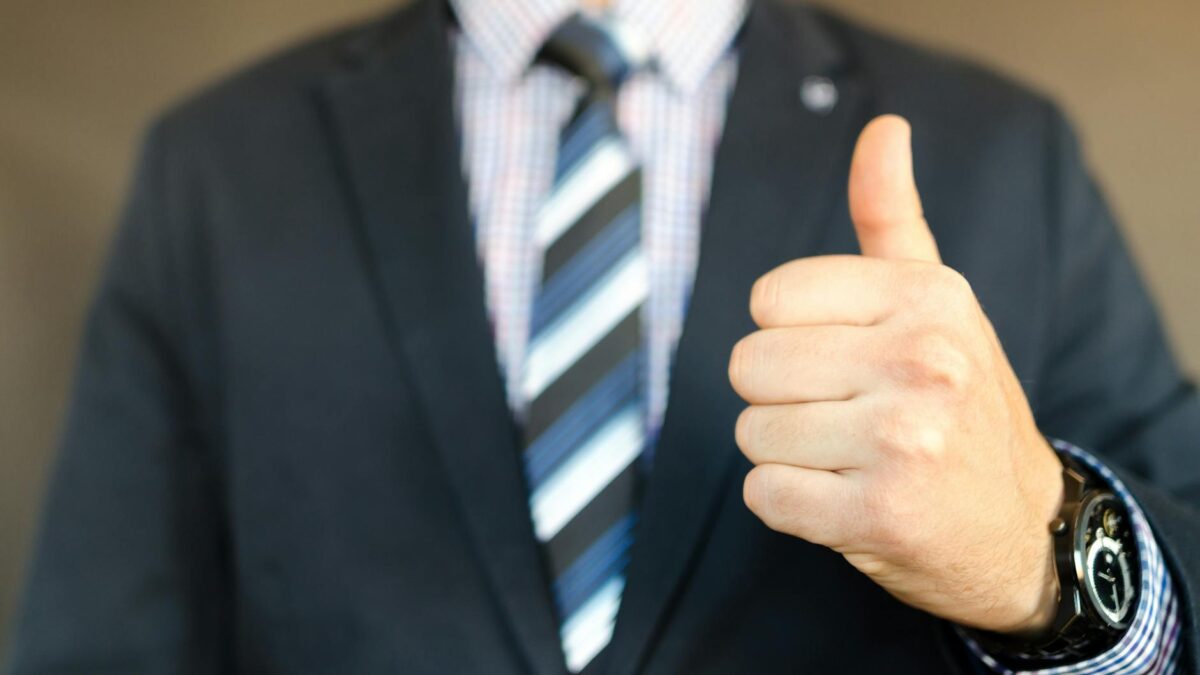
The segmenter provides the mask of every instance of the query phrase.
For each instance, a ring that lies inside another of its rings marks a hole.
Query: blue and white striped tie
[[[528,350],[521,383],[527,406],[524,456],[534,530],[544,549],[560,620],[560,634],[567,665],[574,673],[583,670],[610,641],[622,593],[636,519],[639,461],[646,446],[641,310],[648,293],[648,273],[641,245],[641,171],[615,124],[614,93],[634,65],[616,34],[576,16],[559,27],[542,52],[542,58],[565,67],[588,82],[588,90],[562,135],[554,187],[537,214],[535,239],[545,255],[540,288],[534,302]]]

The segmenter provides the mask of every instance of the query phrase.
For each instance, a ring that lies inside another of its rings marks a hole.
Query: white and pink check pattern
[[[558,68],[534,62],[538,49],[559,22],[580,8],[577,0],[451,0],[459,25],[452,35],[455,57],[456,97],[470,201],[486,283],[486,296],[499,356],[508,385],[509,404],[519,416],[527,404],[518,385],[525,358],[531,309],[544,253],[533,242],[534,215],[552,187],[559,137],[584,87]],[[643,323],[648,347],[647,399],[649,431],[656,430],[666,408],[670,365],[682,325],[698,259],[701,215],[707,203],[714,156],[737,71],[737,56],[732,44],[748,10],[748,0],[613,0],[609,15],[649,49],[656,67],[633,74],[623,85],[617,97],[617,121],[643,168],[643,244],[651,276]],[[1174,595],[1158,547],[1150,544],[1145,567],[1158,571],[1159,587],[1142,599],[1135,625],[1142,627],[1107,653],[1077,665],[1057,668],[1050,672],[1074,675],[1141,672],[1167,672],[1178,656],[1178,630]],[[995,661],[980,652],[981,664],[1003,671]]]
[[[500,358],[509,384],[509,403],[518,413],[526,406],[515,385],[524,363],[530,314],[543,254],[532,242],[534,214],[552,186],[559,136],[584,88],[560,68],[533,62],[537,51],[556,24],[577,9],[573,1],[477,2],[466,0],[454,3],[463,32],[456,40],[457,86],[465,165],[480,254],[485,270],[487,298]],[[659,68],[635,73],[622,86],[617,101],[618,122],[643,168],[643,246],[652,275],[644,322],[648,353],[648,423],[656,429],[666,406],[668,368],[680,331],[698,256],[700,214],[707,200],[714,151],[723,126],[725,106],[736,72],[736,56],[728,48],[745,12],[744,0],[649,2],[633,0],[615,3],[614,12],[623,25],[649,44]]]

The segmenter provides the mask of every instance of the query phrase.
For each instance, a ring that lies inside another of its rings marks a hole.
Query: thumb
[[[894,115],[882,115],[869,122],[859,136],[852,160],[849,183],[849,201],[850,213],[863,255],[876,258],[921,260],[931,262],[940,262],[937,246],[925,220],[913,173],[911,146],[911,127],[904,118]]]

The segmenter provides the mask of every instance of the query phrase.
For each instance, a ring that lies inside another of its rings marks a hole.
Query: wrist
[[[1042,577],[1038,587],[1036,604],[1028,618],[1008,629],[1000,632],[1021,640],[1036,640],[1046,635],[1051,629],[1058,610],[1060,588],[1055,568],[1055,555],[1054,548],[1049,541],[1049,537],[1045,537],[1046,541]]]
[[[1038,435],[1031,456],[1036,458],[1027,485],[1033,521],[1028,528],[1032,543],[1031,559],[1036,561],[1033,573],[1026,577],[1030,590],[1015,597],[1032,598],[1023,620],[999,632],[1022,638],[1035,638],[1046,633],[1051,627],[1058,610],[1060,588],[1056,570],[1056,554],[1049,528],[1061,509],[1064,497],[1063,466],[1056,452],[1044,438]]]
[[[1020,629],[970,631],[972,638],[992,656],[1014,669],[1044,668],[1099,654],[1116,643],[1129,624],[1138,602],[1138,546],[1126,506],[1113,493],[1110,486],[1072,456],[1064,453],[1061,458],[1063,487],[1059,515],[1052,520],[1047,530],[1054,554],[1054,578],[1058,584],[1053,593],[1058,602],[1050,624],[1038,631],[1041,623],[1032,610]]]

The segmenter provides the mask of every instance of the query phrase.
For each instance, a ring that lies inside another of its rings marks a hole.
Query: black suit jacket
[[[514,425],[506,405],[485,308],[459,158],[445,6],[423,0],[395,15],[300,47],[251,69],[174,109],[153,127],[86,331],[75,392],[15,639],[15,672],[560,673],[564,670],[552,607],[530,523]],[[852,142],[871,115],[895,111],[914,124],[917,179],[945,260],[971,279],[1047,433],[1091,448],[1130,479],[1170,558],[1193,649],[1200,549],[1200,403],[1169,354],[1153,309],[1063,119],[1048,102],[973,67],[898,44],[821,13],[760,0],[740,36],[740,71],[719,148],[694,292],[673,371],[670,396],[616,630],[603,664],[609,673],[962,672],[959,648],[941,622],[899,603],[827,549],[767,530],[741,503],[741,479],[749,467],[733,443],[734,420],[743,406],[726,381],[727,358],[734,341],[753,329],[746,304],[753,279],[788,258],[856,250],[844,194]],[[804,77],[832,78],[840,98],[828,114],[812,113],[797,96]]]

